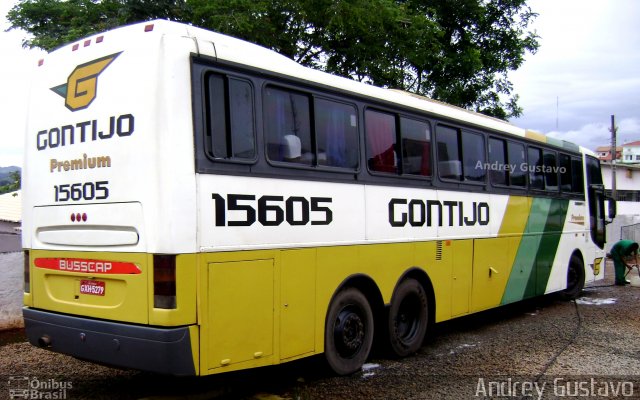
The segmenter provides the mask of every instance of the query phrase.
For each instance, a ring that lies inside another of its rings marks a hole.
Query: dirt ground
[[[640,288],[613,286],[612,268],[607,268],[607,278],[587,287],[577,301],[565,301],[555,294],[436,325],[430,339],[417,354],[401,360],[394,360],[375,355],[361,372],[345,377],[335,377],[324,367],[322,356],[278,366],[202,378],[175,378],[134,371],[123,371],[95,365],[33,347],[25,342],[22,331],[0,334],[0,398],[9,398],[25,387],[44,398],[84,399],[429,399],[465,399],[640,398]]]

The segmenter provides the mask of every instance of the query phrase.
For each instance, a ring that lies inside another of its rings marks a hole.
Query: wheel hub
[[[357,353],[363,343],[365,334],[364,324],[360,315],[350,308],[346,308],[339,313],[334,330],[334,335],[336,346],[340,354],[345,357],[350,357]]]

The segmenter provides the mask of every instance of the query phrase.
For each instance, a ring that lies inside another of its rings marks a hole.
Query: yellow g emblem
[[[99,74],[122,52],[119,52],[84,64],[78,65],[69,76],[66,84],[61,85],[51,88],[51,90],[65,98],[65,104],[68,109],[72,111],[80,110],[88,107],[95,98],[97,93],[97,84]]]

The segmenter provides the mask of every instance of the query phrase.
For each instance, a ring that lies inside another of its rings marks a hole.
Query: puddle
[[[584,298],[579,298],[575,300],[576,303],[580,305],[607,305],[616,304],[617,300],[616,298],[608,298],[602,299],[592,298],[582,297]]]

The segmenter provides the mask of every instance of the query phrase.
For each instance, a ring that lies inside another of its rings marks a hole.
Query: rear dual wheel
[[[417,281],[413,279],[406,279],[399,284],[394,293],[389,311],[388,322],[388,332],[390,348],[393,354],[399,357],[404,357],[414,353],[420,348],[424,340],[428,325],[428,300],[427,295],[422,285]]]
[[[325,329],[325,357],[332,370],[339,375],[347,375],[359,371],[368,357],[372,347],[374,332],[374,319],[370,304],[365,296],[357,288],[346,288],[339,291],[334,297],[328,311]],[[420,348],[424,340],[428,325],[428,298],[423,286],[417,281],[413,279],[406,279],[398,285],[393,295],[388,317],[387,324],[389,345],[394,355],[402,357],[412,354]]]
[[[330,367],[339,375],[348,375],[360,370],[369,355],[373,341],[374,329],[373,313],[366,297],[358,290],[354,288],[346,288],[337,293],[331,303],[327,316],[325,332],[325,357]]]

